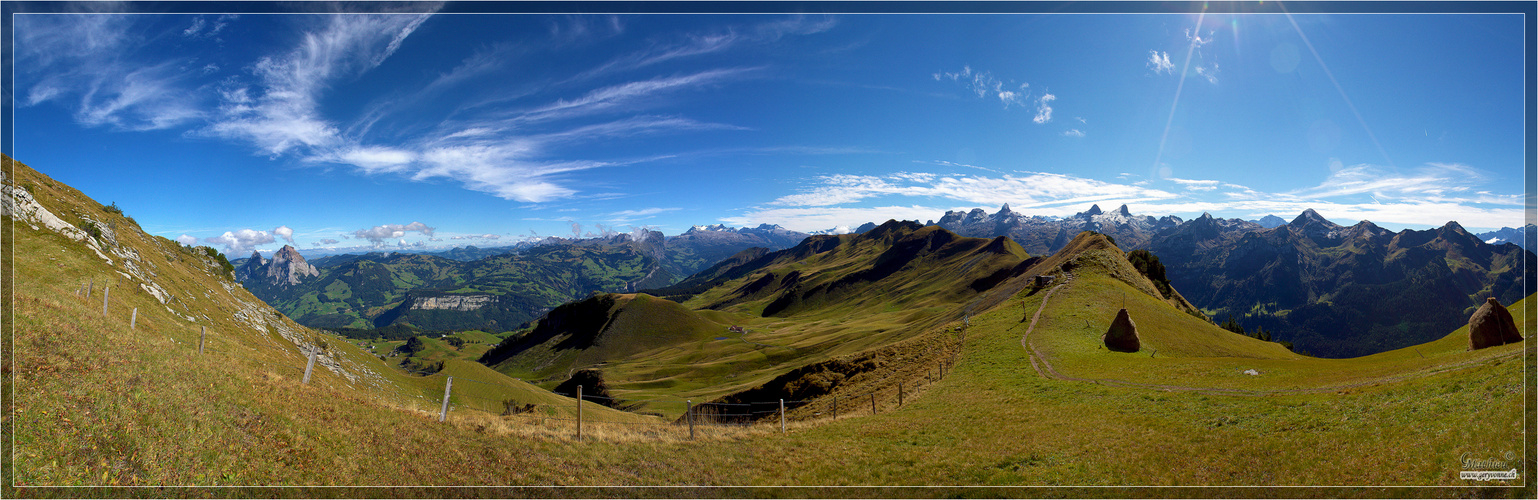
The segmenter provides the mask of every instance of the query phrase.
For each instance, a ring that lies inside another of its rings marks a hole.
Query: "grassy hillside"
[[[1458,331],[1430,344],[1360,359],[1314,360],[1216,328],[1148,293],[1119,252],[1098,252],[1090,239],[1079,254],[1058,254],[1029,264],[1067,272],[1047,289],[1020,285],[1034,270],[971,294],[950,287],[975,282],[966,271],[947,282],[903,281],[914,291],[959,292],[962,300],[903,297],[893,310],[854,300],[778,317],[761,315],[769,296],[693,313],[709,323],[746,325],[745,335],[680,343],[605,365],[604,371],[662,383],[621,385],[617,393],[697,398],[749,390],[779,376],[794,358],[878,365],[831,393],[841,396],[839,419],[810,410],[830,402],[819,396],[780,433],[778,425],[701,429],[692,441],[685,426],[584,404],[587,425],[580,443],[570,422],[576,402],[521,383],[485,367],[447,357],[441,373],[421,378],[400,373],[354,344],[299,327],[234,286],[217,260],[138,233],[128,220],[20,165],[13,182],[30,185],[49,212],[114,224],[116,244],[70,239],[30,215],[15,224],[7,268],[14,297],[4,405],[3,497],[503,496],[1242,497],[1533,497],[1532,397],[1533,341],[1465,353]],[[1106,323],[1124,299],[1145,335],[1145,351],[1127,354],[1084,348],[1085,321]],[[1516,484],[1460,480],[1463,457],[1506,461],[1524,474]],[[794,259],[844,277],[871,267],[826,256],[827,249]],[[1023,339],[1037,310],[1042,314],[1027,338],[1067,379],[1039,375]],[[75,293],[83,283],[115,276],[107,315],[101,314],[100,288],[88,299]],[[475,409],[510,399],[539,404],[535,413],[504,416]],[[447,423],[436,422],[443,381],[454,375],[455,399]],[[944,377],[930,383],[923,370],[938,353],[955,356]],[[325,352],[308,386],[300,383],[308,348]],[[1512,308],[1526,336],[1534,334],[1531,300]],[[856,397],[855,386],[876,391],[875,415]],[[939,266],[970,259],[965,252],[921,262]],[[207,350],[197,354],[198,326],[210,328]],[[625,328],[631,336],[658,327],[641,321]],[[907,381],[901,406],[891,384]],[[643,310],[660,303],[635,295]]]
[[[798,368],[842,358],[873,370],[892,355],[918,367],[948,354],[950,341],[939,333],[964,317],[982,291],[1015,273],[1028,256],[1008,239],[961,238],[940,228],[893,221],[864,234],[813,237],[794,248],[743,259],[733,272],[720,273],[716,283],[681,306],[645,295],[596,297],[555,310],[529,333],[510,339],[484,360],[503,372],[553,388],[581,368],[597,369],[614,397],[638,402],[642,410],[675,417],[684,412],[679,400],[712,401],[740,393],[799,382],[778,378]],[[844,370],[815,395],[832,395],[837,384],[854,381],[855,370]],[[897,384],[864,377],[861,392]],[[868,353],[906,342],[913,345],[880,355]],[[624,307],[645,307],[644,314],[618,314]],[[924,376],[904,368],[905,376]]]

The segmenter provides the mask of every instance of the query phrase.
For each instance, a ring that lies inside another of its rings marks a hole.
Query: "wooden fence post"
[[[833,400],[832,417],[835,421],[837,419],[838,411],[838,396],[835,395]]]
[[[107,314],[108,305],[108,301],[110,294],[110,288],[104,285],[103,307],[102,305],[103,315],[106,316]]]
[[[206,326],[201,326],[200,340],[199,347],[199,353],[201,356],[204,352],[204,347],[206,339]]]
[[[695,439],[694,422],[692,411],[692,400],[686,400],[686,420],[688,424],[690,437],[691,440]]]
[[[903,406],[903,400],[904,394],[903,385],[900,381],[898,384],[898,400],[899,406]]]
[[[439,421],[443,423],[446,419],[446,416],[449,406],[453,376],[448,376],[446,380],[445,390],[441,408]]]
[[[94,289],[94,277],[90,280],[90,284],[87,289],[85,294],[86,298],[90,297]]]
[[[319,349],[312,348],[309,357],[308,363],[303,377],[302,384],[307,385],[310,379],[317,355]]]
[[[582,419],[582,390],[583,388],[580,384],[577,388],[577,417],[576,440],[581,441]]]
[[[873,391],[870,395],[872,413],[874,416],[877,412],[876,407],[876,403],[875,394]]]
[[[135,307],[132,312],[131,319],[131,330],[136,330],[137,307]]]
[[[779,401],[779,409],[781,424],[781,431],[783,435],[786,430],[785,413],[785,409],[784,400],[782,397]]]

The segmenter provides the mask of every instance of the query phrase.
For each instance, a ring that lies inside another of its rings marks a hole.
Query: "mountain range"
[[[991,215],[981,209],[948,212],[937,224],[963,235],[976,237],[1009,236],[1034,254],[1056,251],[1076,232],[1090,230],[1109,235],[1122,250],[1147,249],[1163,260],[1169,281],[1213,319],[1234,317],[1247,328],[1265,328],[1309,354],[1330,357],[1358,356],[1424,342],[1456,326],[1489,296],[1508,304],[1525,296],[1525,284],[1534,283],[1534,254],[1513,243],[1489,244],[1452,221],[1440,228],[1391,232],[1365,220],[1349,227],[1337,226],[1310,208],[1286,224],[1276,225],[1280,218],[1272,216],[1256,221],[1214,218],[1209,214],[1187,221],[1175,216],[1156,217],[1133,215],[1126,205],[1107,213],[1097,206],[1066,218],[1025,216],[1005,206]]]
[[[1256,220],[1135,215],[1125,204],[1108,213],[1097,206],[1069,217],[1026,216],[1005,205],[992,215],[981,209],[947,212],[935,225],[961,236],[985,238],[1007,237],[1032,256],[1057,252],[1084,230],[1105,234],[1123,251],[1147,250],[1162,259],[1168,281],[1204,314],[1219,322],[1231,318],[1247,329],[1263,328],[1305,353],[1329,357],[1358,356],[1415,344],[1453,328],[1488,296],[1508,303],[1524,296],[1524,283],[1532,283],[1533,254],[1514,244],[1491,245],[1453,223],[1438,229],[1391,232],[1366,221],[1343,228],[1309,209],[1289,222],[1272,215]],[[424,329],[511,330],[562,303],[598,292],[627,293],[649,289],[661,296],[684,299],[735,273],[719,263],[752,261],[771,251],[830,236],[801,233],[768,224],[752,228],[732,228],[721,225],[695,226],[675,237],[648,230],[580,240],[550,237],[482,258],[468,249],[452,254],[381,254],[328,256],[308,267],[294,249],[286,247],[265,264],[259,255],[235,262],[238,277],[261,298],[310,327],[367,329],[403,325]],[[877,226],[867,222],[851,235],[872,231]]]
[[[747,248],[783,248],[798,243],[808,235],[770,224],[752,228],[731,229],[723,226],[698,226],[671,239],[654,230],[583,239],[548,238],[512,249],[494,248],[454,251],[445,254],[378,253],[326,256],[308,264],[297,250],[285,245],[269,262],[256,252],[250,258],[234,261],[236,278],[254,294],[307,327],[369,330],[400,325],[423,330],[479,329],[489,331],[508,331],[561,304],[597,292],[629,292],[668,285]]]

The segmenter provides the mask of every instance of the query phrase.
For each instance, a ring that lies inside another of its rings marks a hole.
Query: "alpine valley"
[[[1007,237],[1024,251],[1038,256],[1059,251],[1081,231],[1105,233],[1122,251],[1146,250],[1160,260],[1163,278],[1213,322],[1231,322],[1246,331],[1262,331],[1304,353],[1324,357],[1355,357],[1423,343],[1464,321],[1489,296],[1508,304],[1523,297],[1524,269],[1529,283],[1538,267],[1533,253],[1513,243],[1490,244],[1451,221],[1438,229],[1387,231],[1367,221],[1341,227],[1310,209],[1288,221],[1275,216],[1253,220],[1133,215],[1126,205],[1108,213],[1096,206],[1068,218],[1026,216],[1004,205],[997,213],[948,211],[935,225],[959,235],[982,238]],[[426,254],[378,253],[324,257],[309,266],[293,247],[285,247],[267,261],[258,254],[237,262],[237,278],[254,294],[306,326],[344,330],[358,336],[399,336],[412,331],[479,330],[512,331],[559,305],[597,293],[626,293],[654,289],[669,297],[700,288],[728,270],[709,267],[725,260],[746,261],[799,243],[809,235],[769,225],[742,229],[698,225],[675,237],[651,230],[589,239],[548,238],[475,259]],[[499,250],[470,248],[442,253],[462,256]],[[877,226],[870,222],[855,230],[861,234]],[[390,327],[392,334],[371,331]]]

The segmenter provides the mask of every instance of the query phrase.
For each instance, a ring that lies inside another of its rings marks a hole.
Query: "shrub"
[[[506,416],[524,413],[530,413],[534,411],[536,404],[519,404],[519,402],[514,399],[507,399],[502,401],[504,409],[502,416]]]
[[[88,220],[84,220],[77,226],[84,232],[94,238],[100,238],[102,235],[100,228],[96,223]]]
[[[107,212],[122,215],[123,213],[122,209],[115,204],[113,201],[110,205],[104,205],[103,210]]]
[[[408,358],[401,363],[401,367],[407,371],[412,372],[423,372],[427,374],[435,374],[443,370],[444,361],[432,362],[421,362],[412,358]]]

